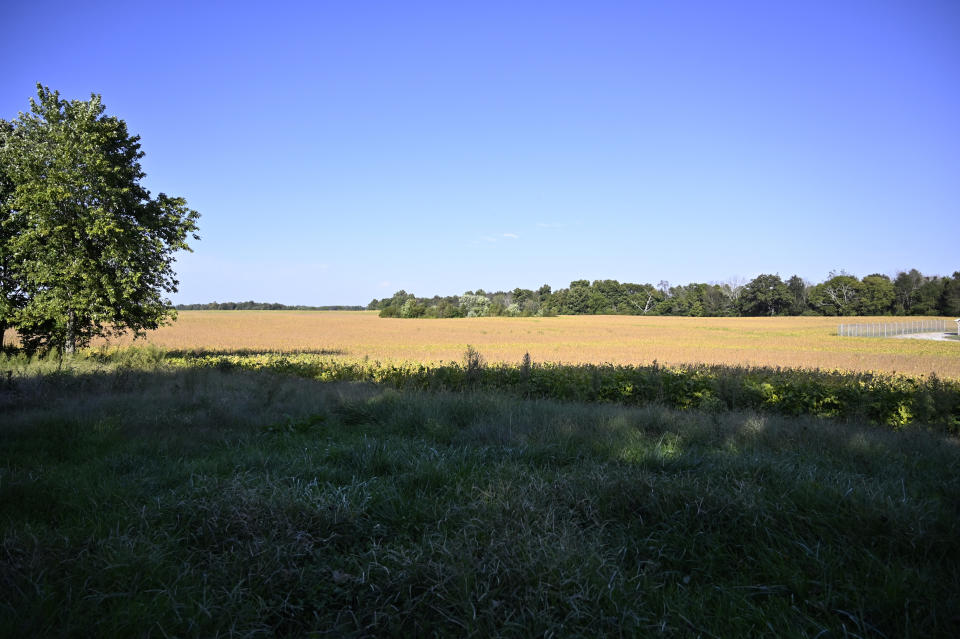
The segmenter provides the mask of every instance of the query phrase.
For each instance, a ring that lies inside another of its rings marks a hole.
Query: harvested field
[[[374,360],[434,362],[460,360],[468,343],[473,346],[490,362],[518,362],[527,351],[538,362],[641,364],[657,361],[668,364],[701,363],[735,364],[928,374],[960,379],[960,342],[836,337],[837,318],[807,317],[743,318],[640,317],[634,316],[566,316],[542,318],[487,318],[424,320],[379,318],[374,312],[217,311],[182,311],[176,323],[151,333],[147,341],[168,349],[284,351],[320,351],[350,359],[369,357]]]

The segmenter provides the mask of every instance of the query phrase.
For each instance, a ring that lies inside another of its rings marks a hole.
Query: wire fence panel
[[[890,337],[899,335],[925,333],[938,333],[953,332],[953,322],[939,319],[900,321],[893,322],[840,324],[838,330],[838,336],[859,337]]]

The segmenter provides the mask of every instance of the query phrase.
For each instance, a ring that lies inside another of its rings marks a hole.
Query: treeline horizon
[[[322,306],[290,305],[275,303],[256,302],[251,300],[242,302],[219,302],[184,304],[179,304],[174,307],[178,310],[312,310],[320,311],[337,310],[363,310],[367,307],[360,305],[326,305]]]
[[[568,287],[555,290],[545,284],[536,290],[519,288],[508,291],[487,292],[481,289],[466,292],[462,295],[422,297],[400,290],[391,297],[371,300],[366,309],[380,311],[380,317],[413,318],[443,318],[505,316],[533,317],[540,316],[598,314],[696,316],[939,316],[943,315],[960,316],[960,270],[949,277],[927,276],[912,268],[893,277],[878,273],[859,278],[843,271],[832,271],[825,282],[812,283],[796,275],[784,281],[778,275],[762,274],[748,282],[735,280],[722,283],[694,283],[672,286],[665,280],[655,285],[603,280],[574,280]]]

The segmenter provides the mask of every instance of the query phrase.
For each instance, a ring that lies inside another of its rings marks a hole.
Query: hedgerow
[[[749,410],[789,415],[808,415],[845,420],[866,420],[872,423],[894,427],[919,424],[936,426],[950,433],[960,433],[960,381],[942,379],[933,374],[923,377],[872,372],[713,365],[638,365],[535,363],[481,365],[475,361],[432,364],[347,360],[308,354],[222,354],[202,353],[182,353],[166,358],[168,365],[268,371],[324,381],[370,382],[408,390],[441,391],[484,390],[502,392],[523,397],[570,401],[613,402],[630,405],[656,403],[674,408],[712,411]]]

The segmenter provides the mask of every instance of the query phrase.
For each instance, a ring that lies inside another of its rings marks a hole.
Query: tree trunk
[[[70,355],[74,354],[76,347],[76,319],[74,310],[70,309],[68,313],[67,327],[64,348],[64,352]]]
[[[4,347],[4,338],[5,332],[8,327],[8,323],[5,321],[0,321],[0,352],[2,352]]]

